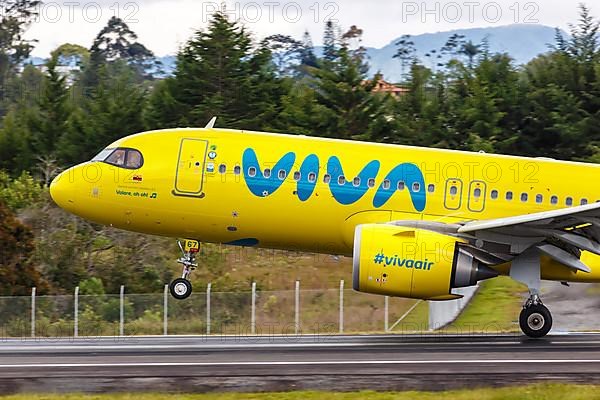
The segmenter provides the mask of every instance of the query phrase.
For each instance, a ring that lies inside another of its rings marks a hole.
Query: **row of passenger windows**
[[[317,174],[314,172],[309,172],[307,178],[310,183],[315,183],[317,179]],[[287,172],[284,170],[278,170],[277,175],[278,179],[285,180],[287,176]],[[257,173],[257,169],[254,167],[248,167],[248,177],[255,177]],[[391,189],[392,184],[390,180],[387,179],[382,182],[383,189],[387,190]],[[421,191],[421,185],[417,182],[413,182],[411,187],[412,191],[417,192]],[[340,185],[345,185],[346,181],[346,177],[340,174],[337,178],[337,183]],[[396,187],[397,190],[404,190],[407,184],[403,181],[398,181]],[[357,187],[361,185],[361,177],[354,177],[352,180],[352,184]],[[331,183],[332,176],[326,173],[323,177],[323,182],[327,184]],[[272,173],[271,169],[263,169],[263,176],[266,178],[270,178]],[[371,188],[375,186],[376,182],[374,178],[369,178],[367,181],[367,186]],[[301,180],[301,174],[298,170],[293,173],[293,179],[297,181]],[[221,164],[218,169],[221,174],[226,173],[226,164]],[[426,189],[431,193],[435,191],[435,184],[429,184]],[[241,172],[241,166],[234,166],[234,174],[239,175]]]
[[[567,196],[564,200],[564,204],[567,206],[571,206],[575,203],[573,197]],[[490,198],[494,200],[499,199],[499,190],[493,189],[490,193]],[[519,197],[521,202],[529,202],[529,194],[525,192],[522,192]],[[511,191],[507,191],[504,196],[505,200],[510,201],[514,200],[514,193]],[[556,195],[552,195],[550,198],[550,204],[555,205],[559,205],[559,197]],[[538,204],[542,204],[544,201],[544,196],[541,194],[535,194],[535,202]],[[473,192],[473,198],[480,198],[482,193],[480,188],[475,188]],[[457,185],[450,188],[450,195],[456,195],[458,191]],[[582,205],[588,204],[588,198],[581,198],[579,204]]]
[[[564,200],[564,204],[567,206],[571,206],[575,203],[573,197],[567,196]],[[522,192],[519,197],[521,202],[525,202],[529,201],[529,194],[525,192]],[[556,195],[552,195],[550,198],[550,204],[555,205],[559,205],[559,197]],[[544,201],[544,196],[541,194],[535,194],[535,202],[538,204],[542,204]],[[505,199],[509,201],[513,200],[514,196],[513,191],[507,191],[505,195]],[[499,194],[497,190],[492,190],[490,194],[491,199],[499,199]],[[579,204],[582,205],[588,204],[588,199],[582,197]]]
[[[475,188],[473,191],[473,198],[482,198],[482,188]],[[500,196],[498,190],[494,189],[490,191],[490,198],[496,201]],[[285,180],[288,173],[284,170],[278,170],[277,177],[281,180]],[[396,190],[403,191],[406,187],[405,181],[398,181],[396,185]],[[421,188],[419,182],[413,182],[410,189],[414,192],[419,192]],[[315,172],[310,172],[307,177],[310,183],[316,182],[317,176]],[[514,200],[514,193],[511,191],[507,191],[504,196],[505,200],[510,201]],[[559,197],[553,194],[550,198],[550,204],[555,205],[559,205]],[[458,194],[458,187],[454,185],[449,188],[449,195],[454,196]],[[248,176],[255,177],[258,170],[254,167],[248,167]],[[535,194],[535,203],[542,204],[545,197],[541,194]],[[392,186],[391,181],[386,179],[382,184],[383,189],[390,190]],[[564,204],[571,207],[574,203],[573,198],[569,196],[564,199]],[[343,185],[347,182],[345,176],[341,175],[336,178],[339,185]],[[524,192],[519,195],[521,201],[525,202],[529,201],[529,194]],[[361,185],[361,177],[356,177],[352,179],[352,184],[357,187]],[[272,170],[268,168],[263,170],[263,176],[266,178],[271,178]],[[366,185],[371,188],[375,186],[376,183],[374,178],[369,178]],[[301,178],[301,174],[298,170],[293,173],[293,179],[298,182]],[[323,175],[323,182],[329,184],[332,178],[330,174]],[[435,184],[427,184],[427,191],[431,193],[435,192]],[[226,173],[226,164],[221,164],[218,171],[222,174]],[[238,175],[241,174],[241,166],[234,166],[234,174]],[[588,199],[582,198],[580,201],[580,205],[588,204]]]

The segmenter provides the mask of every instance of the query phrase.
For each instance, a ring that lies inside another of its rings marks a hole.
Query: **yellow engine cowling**
[[[460,297],[451,293],[452,288],[475,285],[477,281],[497,276],[496,271],[482,264],[461,246],[465,241],[459,238],[429,230],[385,224],[365,224],[356,227],[354,240],[353,279],[353,286],[356,291],[393,296],[435,300],[446,300]]]

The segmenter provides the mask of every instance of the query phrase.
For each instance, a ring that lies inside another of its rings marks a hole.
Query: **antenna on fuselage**
[[[217,118],[215,115],[214,117],[212,117],[205,127],[205,129],[211,129],[213,128]]]

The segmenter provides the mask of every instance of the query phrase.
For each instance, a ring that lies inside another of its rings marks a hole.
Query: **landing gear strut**
[[[523,309],[520,314],[519,321],[521,330],[528,336],[534,338],[539,338],[545,336],[550,330],[552,326],[552,317],[550,311],[543,304],[537,294],[532,294],[523,306]]]
[[[182,276],[172,281],[169,286],[170,293],[175,299],[182,300],[188,298],[192,292],[192,286],[189,280],[189,276],[193,270],[195,270],[198,265],[195,261],[196,254],[199,250],[199,243],[194,240],[187,240],[183,241],[178,240],[178,245],[183,255],[176,261],[183,265]]]
[[[541,284],[540,263],[540,253],[535,249],[528,249],[513,259],[510,271],[510,276],[517,281],[524,283],[528,287],[530,295],[524,305],[519,318],[520,327],[524,334],[532,338],[540,338],[546,335],[550,330],[552,326],[552,317],[550,311],[543,304],[539,296]]]

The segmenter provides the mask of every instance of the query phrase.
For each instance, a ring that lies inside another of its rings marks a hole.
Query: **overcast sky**
[[[250,1],[148,0],[107,0],[93,1],[62,0],[58,1],[47,1],[41,6],[39,19],[31,26],[26,36],[40,40],[32,54],[46,58],[50,51],[65,42],[76,43],[89,47],[96,35],[112,15],[120,16],[139,35],[139,41],[159,55],[174,54],[195,30],[205,27],[212,12],[223,3],[231,17],[243,22],[258,39],[277,33],[287,34],[300,38],[305,29],[311,33],[315,46],[321,43],[324,22],[329,18],[336,20],[343,29],[354,24],[363,29],[363,45],[381,47],[400,35],[444,31],[452,29],[507,25],[513,23],[542,24],[565,29],[577,19],[577,2],[564,0],[522,1],[511,0],[483,1],[460,0],[454,1],[434,1],[430,0],[414,1],[376,0],[366,1],[353,0],[331,1],[304,0],[290,1],[264,0]],[[596,18],[600,15],[598,0],[587,2]]]

